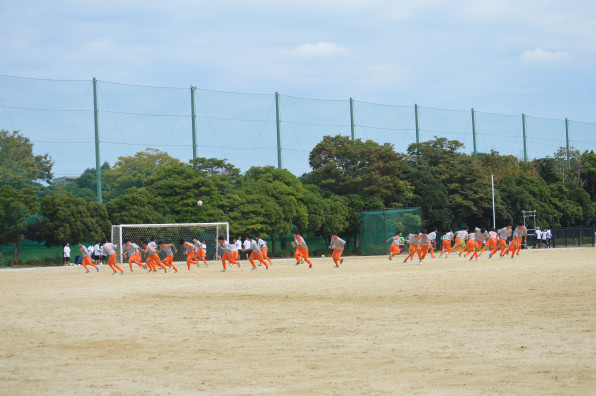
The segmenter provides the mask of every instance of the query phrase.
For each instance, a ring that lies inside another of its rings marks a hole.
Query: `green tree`
[[[140,188],[146,186],[153,175],[159,173],[161,167],[176,164],[182,164],[179,160],[170,156],[166,153],[156,149],[148,148],[144,151],[138,152],[133,156],[119,157],[111,170],[105,171],[104,178],[109,181],[110,188],[105,191],[107,200],[117,197],[125,193],[127,189],[134,187]]]
[[[407,182],[400,179],[399,175],[407,166],[405,155],[394,152],[392,144],[381,145],[370,140],[364,142],[359,139],[352,141],[349,137],[337,135],[338,136],[326,136],[312,150],[308,160],[313,171],[303,176],[302,180],[306,183],[314,184],[337,195],[358,194],[364,196],[372,196],[377,197],[388,207],[402,206],[411,198],[412,192],[411,186]]]
[[[95,202],[88,202],[81,198],[77,198],[65,191],[58,191],[53,194],[42,198],[40,216],[36,220],[30,238],[42,242],[47,246],[54,246],[61,245],[67,242],[75,243],[79,241],[91,241],[98,240],[104,237],[109,237],[111,225],[106,209],[101,205]]]
[[[589,151],[586,151],[582,154],[581,159],[582,166],[581,167],[581,176],[583,188],[587,191],[590,196],[592,201],[596,203],[596,154],[593,149]]]
[[[132,187],[120,196],[107,202],[106,207],[110,220],[112,224],[154,224],[170,222],[168,218],[163,214],[167,212],[166,205],[161,197],[157,197],[149,192],[146,188],[138,188]]]
[[[9,185],[18,189],[26,187],[30,187],[39,188],[39,182],[50,182],[52,178],[52,173],[51,171],[53,163],[48,154],[38,155],[33,155],[33,145],[28,138],[24,137],[17,131],[9,132],[5,130],[0,130],[0,185]]]
[[[36,200],[36,195],[34,189],[28,188],[18,190],[8,185],[4,185],[0,187],[0,244],[13,244],[14,259],[18,259],[20,250],[20,243],[24,240],[27,230],[29,224],[28,219],[34,214],[38,207]]]
[[[265,167],[252,167],[245,174],[244,181],[245,185],[244,188],[257,192],[262,196],[267,196],[273,198],[276,204],[281,208],[283,215],[284,227],[275,227],[280,229],[279,235],[283,239],[291,230],[293,225],[297,226],[299,230],[307,230],[309,225],[308,222],[308,213],[305,202],[307,191],[300,180],[290,172],[284,169],[278,169],[271,166]],[[272,241],[272,249],[275,244],[275,234],[270,234]]]

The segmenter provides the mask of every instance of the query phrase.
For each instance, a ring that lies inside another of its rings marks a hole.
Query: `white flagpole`
[[[492,196],[493,215],[493,226],[495,230],[497,229],[496,226],[496,221],[495,202],[494,183],[494,175],[491,175]]]

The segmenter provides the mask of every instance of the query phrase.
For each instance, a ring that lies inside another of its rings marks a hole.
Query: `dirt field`
[[[422,265],[389,260],[385,257],[347,258],[340,269],[333,269],[331,259],[315,259],[313,269],[285,260],[275,262],[271,270],[249,271],[248,264],[220,274],[221,264],[212,261],[208,268],[192,268],[191,273],[147,273],[140,269],[114,276],[106,265],[97,273],[84,274],[81,267],[0,270],[0,395],[78,394],[122,395],[127,394],[341,394],[575,394],[596,395],[596,248],[524,251],[515,260],[483,257],[471,263],[459,257],[429,259]]]

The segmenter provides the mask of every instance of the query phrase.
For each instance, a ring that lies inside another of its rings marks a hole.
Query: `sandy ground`
[[[0,270],[0,395],[77,394],[120,395],[131,394],[291,394],[476,394],[596,394],[596,248],[523,251],[515,260],[483,257],[473,263],[455,256],[444,259],[427,259],[423,266],[379,257],[347,257],[339,270],[333,269],[331,259],[315,258],[313,270],[285,259],[275,262],[271,270],[249,271],[248,263],[222,274],[220,264],[212,261],[208,268],[192,268],[191,273],[147,273],[139,269],[115,276],[103,265],[99,273],[84,274],[81,267]]]

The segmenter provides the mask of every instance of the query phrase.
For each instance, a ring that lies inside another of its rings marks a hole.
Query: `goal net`
[[[116,245],[117,262],[122,264],[123,242],[128,240],[141,246],[140,241],[142,237],[149,242],[153,236],[156,242],[161,241],[165,243],[170,243],[176,246],[177,251],[174,255],[174,261],[186,262],[185,250],[178,244],[181,239],[192,243],[192,238],[198,238],[207,246],[206,253],[208,259],[214,259],[218,256],[216,239],[220,236],[224,236],[229,241],[229,223],[225,222],[220,223],[194,223],[172,224],[125,224],[112,226],[111,239],[112,243]]]
[[[404,237],[410,233],[421,229],[422,221],[422,210],[419,208],[408,208],[390,209],[360,212],[361,219],[360,228],[360,248],[363,255],[375,255],[388,254],[390,246],[388,239],[394,236],[397,231],[401,231]]]

